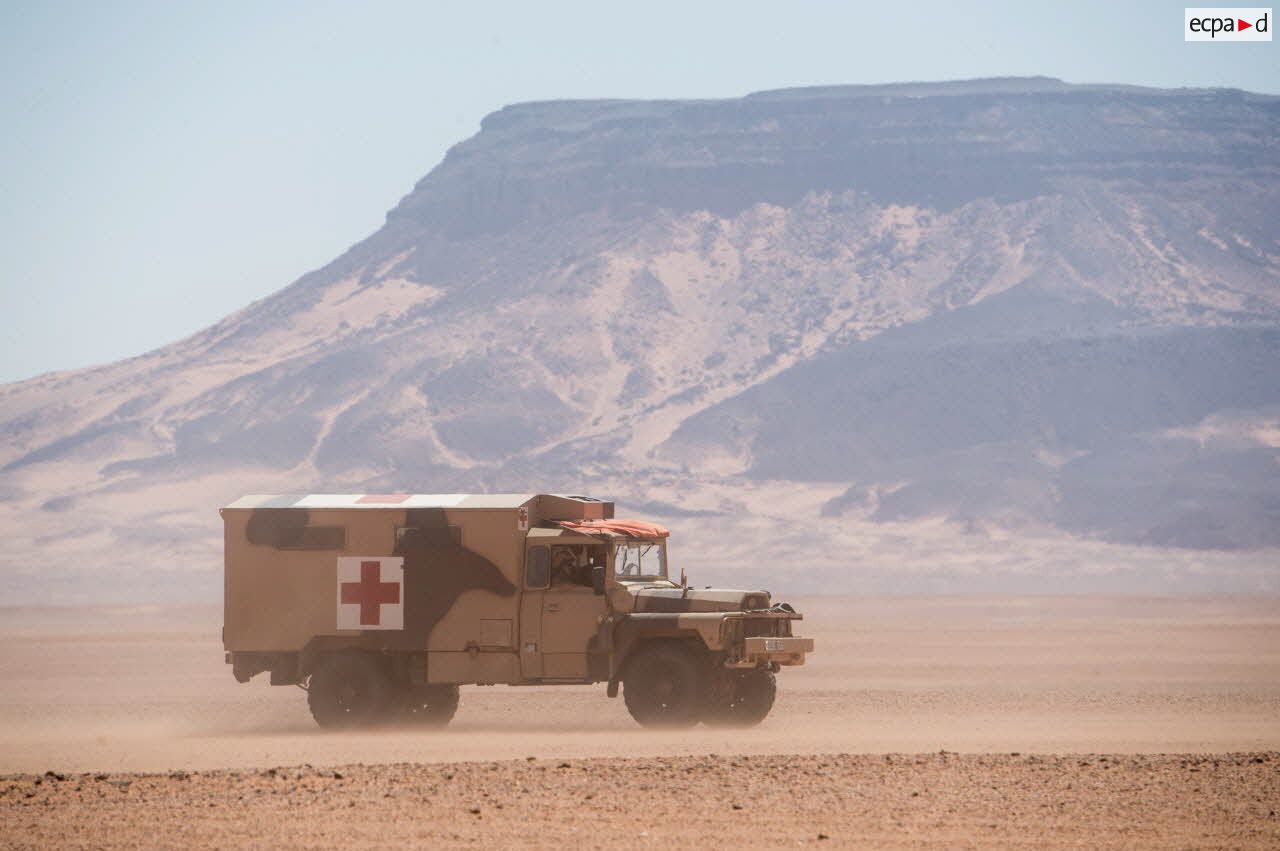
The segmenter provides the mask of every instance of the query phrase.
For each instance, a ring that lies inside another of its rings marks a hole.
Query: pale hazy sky
[[[490,112],[515,101],[599,97],[647,98],[732,97],[758,90],[794,86],[1043,74],[1077,82],[1117,82],[1158,86],[1225,86],[1280,93],[1280,44],[1185,44],[1182,35],[1183,5],[1165,2],[955,3],[875,4],[798,2],[490,3],[365,2],[79,3],[0,2],[0,382],[135,355],[181,338],[322,265],[381,225],[384,213]]]

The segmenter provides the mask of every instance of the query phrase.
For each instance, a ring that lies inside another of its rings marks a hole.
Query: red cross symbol
[[[380,581],[380,561],[361,561],[361,577],[359,582],[341,582],[341,602],[345,604],[360,604],[360,625],[380,625],[380,605],[385,604],[396,604],[400,602],[400,586],[396,583],[385,583]]]

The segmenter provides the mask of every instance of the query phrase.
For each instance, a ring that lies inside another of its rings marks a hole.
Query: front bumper
[[[727,668],[752,668],[775,663],[779,665],[790,666],[803,665],[807,653],[814,651],[814,642],[813,638],[793,637],[768,637],[763,636],[743,638],[741,652],[725,662]]]

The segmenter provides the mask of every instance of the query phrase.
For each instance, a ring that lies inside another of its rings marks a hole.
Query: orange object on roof
[[[660,525],[644,521],[625,519],[610,519],[608,520],[580,521],[558,521],[560,526],[580,533],[593,534],[620,535],[637,538],[669,538],[669,530]]]

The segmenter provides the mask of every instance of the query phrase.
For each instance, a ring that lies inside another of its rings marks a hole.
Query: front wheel
[[[748,727],[760,724],[771,710],[776,696],[776,676],[770,669],[758,668],[744,671],[725,671],[720,674],[719,686],[709,698],[704,722],[711,726],[727,726]]]
[[[393,688],[387,667],[382,659],[367,653],[345,652],[324,659],[311,675],[308,688],[308,704],[314,719],[323,728],[343,729],[370,726],[386,720],[393,703]]]
[[[690,651],[676,644],[657,644],[637,651],[638,655],[631,660],[623,677],[624,702],[632,717],[645,727],[690,727],[698,722],[701,712],[699,668]]]

